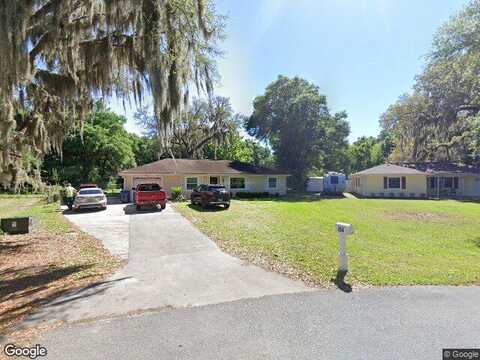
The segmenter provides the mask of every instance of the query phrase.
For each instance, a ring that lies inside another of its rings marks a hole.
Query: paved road
[[[90,212],[71,216],[81,228],[105,242],[112,244],[115,233],[119,242],[125,241],[125,232],[128,233],[129,249],[128,264],[105,282],[66,297],[62,297],[43,307],[26,321],[25,326],[37,325],[45,321],[50,322],[61,320],[68,322],[92,318],[123,314],[161,307],[183,307],[204,305],[276,294],[291,293],[314,290],[301,283],[246,263],[221,251],[214,242],[204,235],[170,206],[163,211],[135,213],[133,205],[127,206],[127,215],[123,217],[129,218],[128,231],[123,228],[113,230],[118,223],[119,205],[114,205],[102,212]]]
[[[441,349],[445,347],[480,347],[480,287],[412,287],[406,288],[363,289],[346,294],[336,290],[323,290],[307,293],[271,296],[193,308],[167,310],[136,316],[74,325],[56,331],[39,340],[49,351],[49,359],[75,360],[79,359],[156,359],[194,359],[198,360],[231,359],[441,359]]]

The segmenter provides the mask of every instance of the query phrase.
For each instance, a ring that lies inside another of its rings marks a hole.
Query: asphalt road
[[[209,359],[433,359],[442,359],[442,348],[455,347],[475,348],[480,346],[480,287],[410,287],[406,288],[360,289],[348,294],[335,290],[324,290],[297,294],[277,295],[198,307],[161,310],[140,315],[78,324],[58,329],[38,341],[48,349],[50,359],[144,359]]]

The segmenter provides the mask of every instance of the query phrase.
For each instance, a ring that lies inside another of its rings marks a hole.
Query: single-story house
[[[404,197],[435,198],[470,198],[475,199],[480,198],[480,167],[442,162],[427,162],[423,163],[414,163],[384,164],[361,171],[351,175],[349,183],[349,190],[362,196],[371,197]]]
[[[235,161],[223,160],[203,160],[181,159],[164,159],[141,166],[123,171],[118,174],[124,179],[124,190],[130,190],[140,183],[157,183],[170,195],[172,187],[181,187],[186,195],[201,184],[214,185],[224,185],[231,193],[244,192],[267,192],[271,194],[285,195],[287,189],[286,180],[289,175],[275,170]]]

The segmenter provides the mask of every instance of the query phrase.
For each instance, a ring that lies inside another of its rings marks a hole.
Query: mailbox
[[[336,228],[338,233],[344,233],[345,235],[349,235],[353,234],[354,230],[352,225],[350,224],[338,222],[337,224],[336,222]]]
[[[336,229],[339,234],[339,267],[338,269],[339,273],[346,274],[348,270],[348,266],[347,243],[347,235],[353,234],[354,230],[352,224],[338,222],[336,225]]]
[[[10,234],[22,234],[29,233],[32,223],[32,219],[29,217],[19,217],[17,218],[7,218],[1,219],[1,228],[3,232]]]

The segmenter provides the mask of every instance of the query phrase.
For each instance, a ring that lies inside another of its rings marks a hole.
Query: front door
[[[218,185],[219,183],[219,178],[216,176],[211,176],[210,179],[209,183],[211,184],[209,185]]]

